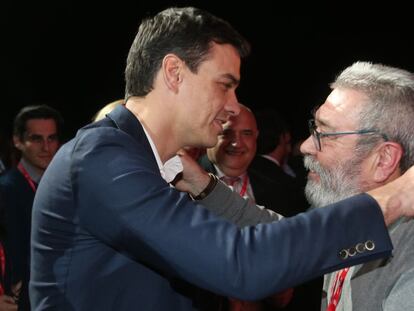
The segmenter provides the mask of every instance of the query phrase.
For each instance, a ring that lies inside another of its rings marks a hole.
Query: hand
[[[13,298],[7,295],[4,295],[0,296],[0,311],[14,311],[18,309],[18,307]]]
[[[383,186],[367,192],[370,195],[377,201],[380,206],[384,216],[385,224],[390,225],[399,218],[403,216],[410,217],[414,217],[414,167],[412,167],[401,176],[393,181]]]
[[[192,157],[187,154],[185,150],[181,149],[177,153],[181,160],[183,165],[183,172],[174,180],[173,184],[178,190],[188,192],[193,196],[197,196],[200,192],[204,190],[210,181],[210,177],[207,172],[204,171]]]

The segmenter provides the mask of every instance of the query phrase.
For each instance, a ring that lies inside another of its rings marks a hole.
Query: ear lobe
[[[167,87],[171,90],[177,93],[179,84],[182,82],[182,74],[183,62],[180,58],[173,54],[169,54],[164,57],[162,65],[163,75],[164,81]]]
[[[20,140],[18,136],[13,136],[13,143],[15,147],[16,148],[21,151],[22,145]]]
[[[384,182],[388,180],[393,174],[399,173],[399,167],[403,152],[403,148],[400,144],[393,142],[384,142],[378,151],[378,156],[374,179],[378,182]]]

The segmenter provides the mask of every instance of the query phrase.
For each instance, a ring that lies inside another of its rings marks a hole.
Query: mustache
[[[308,170],[314,171],[315,172],[319,174],[323,172],[324,171],[320,164],[313,158],[309,155],[305,155],[303,159],[304,165],[304,167]]]

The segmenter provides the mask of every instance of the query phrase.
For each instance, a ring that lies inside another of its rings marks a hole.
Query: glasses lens
[[[309,123],[309,128],[310,134],[314,143],[315,148],[319,151],[321,151],[321,148],[319,136],[317,130],[316,132],[316,127],[314,119],[310,119],[308,125]]]
[[[316,131],[313,131],[312,136],[312,137],[314,144],[315,148],[319,151],[321,151],[321,147],[319,137]]]

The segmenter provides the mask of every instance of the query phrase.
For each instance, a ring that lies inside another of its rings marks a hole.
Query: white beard
[[[338,161],[333,169],[328,169],[321,166],[315,159],[308,155],[304,155],[304,166],[308,169],[313,171],[320,176],[319,181],[308,179],[305,189],[305,194],[312,207],[323,207],[334,203],[362,192],[361,188],[360,173],[360,167],[362,160],[355,157],[352,159],[344,161]]]

